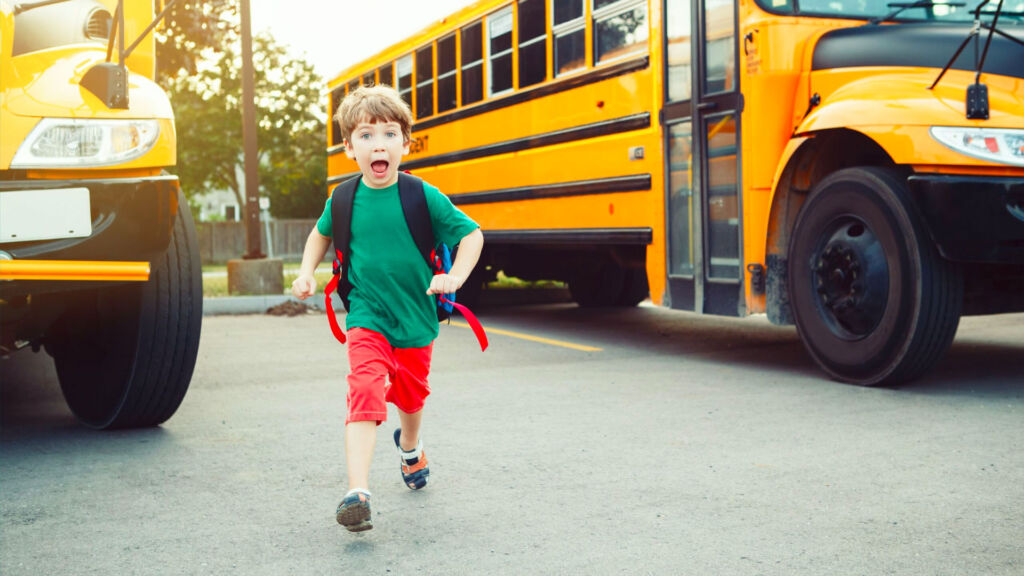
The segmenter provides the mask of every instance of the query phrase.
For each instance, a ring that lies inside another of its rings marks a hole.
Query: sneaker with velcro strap
[[[338,523],[342,525],[349,531],[358,532],[372,529],[370,502],[370,492],[354,488],[347,493],[337,508],[336,517]]]
[[[426,486],[429,473],[428,462],[422,448],[422,441],[418,440],[416,448],[410,451],[403,450],[400,444],[401,429],[399,428],[394,431],[394,441],[400,456],[402,477],[406,486],[413,490],[419,490]]]

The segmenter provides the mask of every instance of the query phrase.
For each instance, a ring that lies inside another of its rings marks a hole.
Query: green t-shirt
[[[425,347],[439,334],[435,298],[426,294],[433,274],[417,247],[408,228],[401,205],[397,183],[385,189],[373,189],[360,182],[353,201],[349,262],[350,306],[346,321],[348,329],[359,327],[379,332],[396,348]],[[433,228],[435,240],[453,247],[464,237],[479,227],[434,186],[424,182],[425,197]],[[317,230],[322,236],[332,237],[331,203],[329,198],[317,225]]]

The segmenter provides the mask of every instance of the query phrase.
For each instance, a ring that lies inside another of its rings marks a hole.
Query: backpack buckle
[[[335,275],[339,275],[341,272],[341,263],[339,259],[334,259],[332,263],[332,273]]]

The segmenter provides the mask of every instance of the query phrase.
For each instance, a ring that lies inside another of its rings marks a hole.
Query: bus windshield
[[[863,19],[883,18],[902,7],[912,3],[912,0],[796,0],[797,11],[802,15],[819,15]],[[894,17],[891,21],[915,22],[958,23],[974,21],[973,11],[985,0],[951,0],[947,3],[940,1],[927,3],[919,7],[907,7]],[[1004,0],[999,25],[1024,25],[1024,0]],[[990,1],[982,10],[982,21],[990,21],[996,8],[998,1]],[[792,0],[767,0],[769,6],[776,9],[792,8]]]

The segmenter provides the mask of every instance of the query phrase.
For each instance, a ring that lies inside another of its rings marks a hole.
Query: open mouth
[[[378,178],[382,178],[386,176],[388,172],[389,164],[387,161],[379,160],[371,163],[371,170],[374,176]]]

